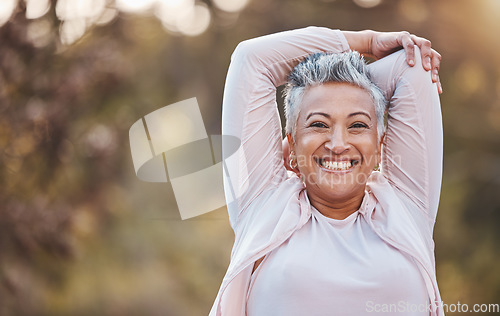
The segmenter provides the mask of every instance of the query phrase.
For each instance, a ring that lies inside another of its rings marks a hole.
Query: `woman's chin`
[[[356,184],[348,185],[328,184],[330,185],[325,185],[319,187],[321,195],[333,200],[344,200],[352,197],[360,192],[364,192],[365,185]]]
[[[326,198],[334,200],[342,200],[350,198],[358,194],[363,194],[366,186],[367,175],[361,174],[358,175],[351,172],[345,172],[341,173],[335,172],[330,172],[323,175],[306,184],[307,191],[314,190],[316,195],[320,195]]]

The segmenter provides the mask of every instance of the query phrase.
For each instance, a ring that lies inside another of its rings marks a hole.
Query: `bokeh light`
[[[113,20],[118,16],[118,10],[114,8],[105,8],[102,12],[98,19],[96,20],[96,24],[100,25],[104,25],[109,23]]]
[[[156,7],[155,14],[160,20],[165,28],[166,29],[173,32],[179,32],[178,24],[179,16],[189,15],[193,9],[195,4],[194,0],[159,0]]]
[[[363,8],[372,8],[378,5],[383,1],[381,0],[353,0],[354,2],[354,3]]]
[[[220,9],[227,12],[237,12],[242,10],[248,4],[248,0],[213,0],[213,3]]]
[[[211,13],[208,7],[203,3],[197,3],[193,0],[159,0],[154,14],[161,20],[164,27],[169,32],[191,36],[196,36],[201,34],[207,30],[210,24],[211,18]]]
[[[4,0],[0,1],[0,26],[1,26],[7,22],[10,18],[17,4],[17,0]]]
[[[486,75],[480,64],[474,60],[468,60],[463,62],[462,62],[456,70],[454,78],[456,86],[460,87],[459,92],[465,96],[469,96],[481,91],[485,87],[486,81]]]
[[[86,19],[93,20],[100,16],[104,9],[106,4],[105,0],[58,0],[56,7],[56,13],[59,19],[64,21],[76,19]]]
[[[86,23],[85,19],[81,18],[74,18],[72,19],[66,20],[61,23],[59,30],[61,41],[64,45],[69,45],[76,41],[84,35],[86,30]]]
[[[61,42],[66,45],[70,45],[76,41],[84,35],[88,27],[97,21],[98,21],[105,9],[106,4],[105,0],[58,0],[56,6],[56,16],[62,21],[59,29],[60,33]]]
[[[427,7],[423,0],[401,0],[398,4],[401,13],[407,20],[418,23],[424,22],[428,18],[429,14]]]
[[[53,35],[52,32],[53,30],[50,21],[46,19],[39,19],[32,22],[28,25],[27,32],[27,38],[37,47],[41,47],[47,45],[51,40]]]
[[[37,19],[41,17],[47,13],[49,11],[50,7],[50,1],[48,0],[25,0],[26,2],[26,18],[29,19]]]
[[[177,27],[180,32],[185,35],[192,36],[196,36],[201,34],[207,30],[210,24],[211,19],[211,15],[210,11],[207,6],[203,3],[197,3],[192,9],[188,11],[183,14],[180,14],[177,20]]]
[[[137,13],[139,13],[147,11],[152,8],[157,1],[158,0],[116,0],[116,7],[120,10],[124,12]]]

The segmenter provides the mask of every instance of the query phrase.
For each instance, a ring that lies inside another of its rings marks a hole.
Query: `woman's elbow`
[[[233,52],[231,56],[231,62],[236,62],[238,61],[255,63],[259,61],[258,54],[259,56],[258,49],[260,45],[258,45],[256,39],[249,39],[241,42],[237,45]]]
[[[395,65],[401,69],[402,77],[407,81],[411,83],[414,88],[419,87],[419,90],[424,90],[432,94],[438,94],[438,89],[436,83],[433,82],[431,76],[431,71],[427,70],[423,67],[420,49],[415,45],[415,55],[414,59],[415,63],[413,66],[408,65],[406,58],[405,50],[401,50],[392,54],[392,55],[396,55],[396,59]],[[421,94],[424,91],[420,91]]]

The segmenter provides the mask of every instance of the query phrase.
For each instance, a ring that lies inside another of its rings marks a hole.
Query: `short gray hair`
[[[365,62],[362,56],[355,51],[340,53],[316,53],[309,56],[295,67],[290,74],[284,92],[284,97],[286,125],[286,133],[290,133],[295,141],[296,126],[302,100],[305,92],[309,87],[331,82],[347,83],[352,84],[365,90],[371,95],[374,104],[377,120],[377,133],[380,140],[385,130],[384,117],[387,103],[381,90],[372,82]]]

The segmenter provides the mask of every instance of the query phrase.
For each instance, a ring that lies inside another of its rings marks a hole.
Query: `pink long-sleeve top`
[[[342,52],[351,49],[341,31],[311,27],[265,36],[240,43],[233,54],[227,76],[223,105],[223,134],[239,137],[241,145],[235,154],[230,153],[230,145],[222,143],[225,159],[224,180],[230,223],[235,233],[235,241],[231,255],[231,261],[211,311],[209,315],[358,315],[363,313],[382,312],[384,308],[406,305],[397,310],[408,315],[444,315],[436,279],[432,233],[438,206],[442,173],[442,128],[439,96],[428,72],[423,71],[417,49],[416,66],[407,66],[402,50],[369,65],[372,80],[383,90],[389,102],[388,125],[383,145],[382,172],[373,172],[368,180],[361,208],[344,220],[338,221],[325,217],[311,206],[304,185],[298,177],[284,168],[281,143],[281,125],[276,102],[276,88],[284,83],[292,68],[305,57],[314,52]],[[254,262],[265,255],[264,261],[252,275]],[[422,304],[429,306],[428,310],[411,311]]]

